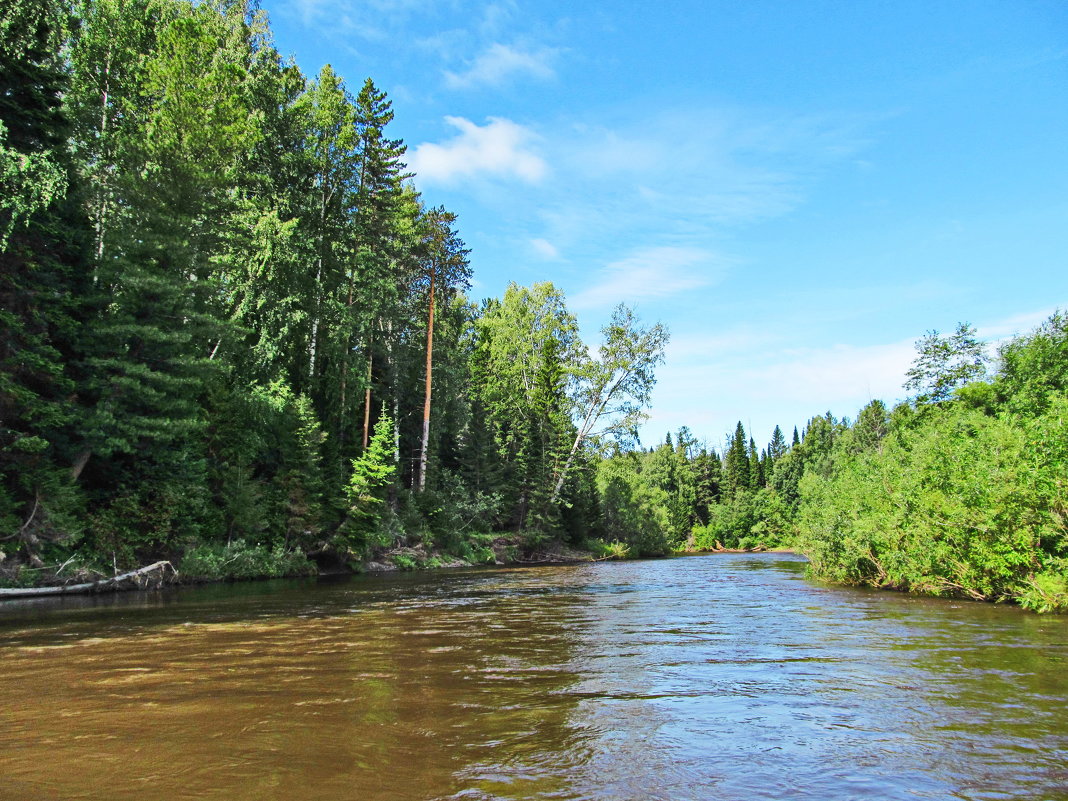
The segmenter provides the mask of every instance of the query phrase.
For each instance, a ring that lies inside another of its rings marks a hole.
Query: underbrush
[[[270,549],[267,545],[252,544],[239,539],[227,544],[200,544],[187,551],[180,563],[180,575],[187,580],[232,580],[315,575],[318,569],[302,553],[286,549],[279,544]]]
[[[631,558],[631,550],[628,544],[617,540],[609,542],[599,538],[595,538],[584,541],[583,548],[591,553],[594,559],[603,560],[623,560]]]

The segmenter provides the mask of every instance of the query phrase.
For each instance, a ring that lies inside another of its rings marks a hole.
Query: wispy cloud
[[[669,349],[667,365],[658,371],[658,384],[651,421],[645,426],[646,438],[651,440],[684,424],[713,438],[711,444],[719,448],[718,436],[729,432],[740,419],[761,446],[776,424],[788,432],[794,424],[801,428],[810,417],[828,411],[839,417],[853,417],[867,402],[877,398],[892,403],[905,395],[901,387],[914,354],[912,340],[861,346],[839,344],[825,347],[783,348],[788,339],[783,336],[738,332],[721,342],[711,338],[703,358],[699,356],[696,342],[682,348],[687,357],[675,362]]]
[[[536,138],[530,130],[507,119],[490,117],[483,127],[462,117],[447,116],[445,121],[460,132],[443,143],[422,143],[415,148],[409,160],[409,166],[417,174],[419,183],[452,183],[458,179],[480,176],[492,176],[518,179],[530,183],[536,183],[544,177],[548,169],[544,160],[533,151],[533,143]]]
[[[529,48],[498,43],[493,44],[466,65],[466,69],[459,72],[445,71],[445,84],[451,89],[466,89],[479,86],[499,86],[519,77],[530,77],[543,80],[556,76],[552,64],[560,51],[552,48],[542,47]]]
[[[306,27],[314,28],[333,35],[343,33],[348,36],[355,35],[366,40],[381,41],[390,37],[390,31],[395,31],[410,20],[413,15],[426,9],[431,4],[429,0],[327,0],[293,0],[278,7],[278,12],[284,16],[296,17]]]
[[[652,299],[668,297],[684,291],[706,286],[721,279],[725,271],[725,263],[710,252],[698,248],[665,246],[644,248],[621,260],[606,265],[601,271],[595,284],[580,291],[571,298],[570,305],[576,309],[607,307],[622,302],[632,303]]]
[[[1009,338],[1021,334],[1025,334],[1034,329],[1054,314],[1056,308],[1050,308],[1015,315],[978,327],[977,332],[978,336],[985,340],[995,341]]]
[[[739,419],[759,441],[777,424],[787,430],[796,424],[800,429],[811,416],[827,411],[852,418],[869,401],[876,398],[892,404],[908,395],[903,388],[906,372],[916,356],[915,338],[861,345],[794,346],[796,333],[775,325],[761,329],[747,325],[725,332],[705,334],[692,330],[673,337],[667,352],[667,364],[658,371],[658,385],[651,419],[644,429],[650,442],[684,424],[715,438],[728,432]],[[976,329],[982,338],[994,341],[1032,330],[1051,315],[1054,309],[1041,309],[983,322]]]
[[[535,253],[546,260],[555,260],[559,258],[559,251],[553,244],[546,240],[541,238],[535,238],[530,241],[530,244]]]
[[[539,151],[552,166],[556,181],[547,181],[541,194],[510,205],[520,217],[513,225],[525,225],[536,216],[542,226],[528,235],[547,239],[570,254],[602,244],[636,249],[667,240],[674,244],[703,248],[724,231],[779,217],[804,203],[826,166],[851,160],[860,148],[862,122],[850,119],[773,116],[758,111],[709,107],[652,111],[637,121],[632,116],[614,119],[600,111],[598,122],[560,121],[543,126]]]

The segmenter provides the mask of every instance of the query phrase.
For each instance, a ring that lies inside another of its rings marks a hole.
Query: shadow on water
[[[828,587],[805,581],[803,558],[789,554],[718,554],[661,560],[548,567],[487,569],[207,587],[0,608],[0,728],[6,735],[0,763],[5,799],[170,797],[208,799],[849,799],[1068,799],[1063,753],[1068,750],[1065,618],[1042,618],[1009,608]]]

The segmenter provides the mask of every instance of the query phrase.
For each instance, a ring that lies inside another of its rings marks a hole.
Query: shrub
[[[271,549],[264,545],[247,543],[243,540],[235,540],[228,544],[200,544],[187,551],[180,563],[180,574],[184,579],[199,580],[233,580],[290,576],[315,575],[316,567],[301,553],[285,549],[280,544]]]
[[[596,559],[609,560],[624,560],[630,558],[630,548],[626,543],[615,540],[607,542],[599,538],[595,538],[586,541],[584,545],[586,550],[590,551]]]

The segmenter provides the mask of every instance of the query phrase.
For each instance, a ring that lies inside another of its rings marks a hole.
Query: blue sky
[[[393,136],[403,138],[424,200],[458,213],[461,234],[472,250],[476,298],[501,294],[508,282],[551,281],[564,290],[591,343],[615,303],[635,304],[644,320],[667,323],[673,335],[643,438],[652,443],[683,424],[717,448],[739,418],[763,446],[776,422],[788,430],[822,411],[851,416],[871,398],[898,399],[916,338],[969,320],[990,340],[1028,330],[1068,300],[1068,4],[1059,1],[723,2],[478,2],[462,0],[263,0],[279,49],[312,75],[329,62],[355,92],[368,76],[394,101]]]

